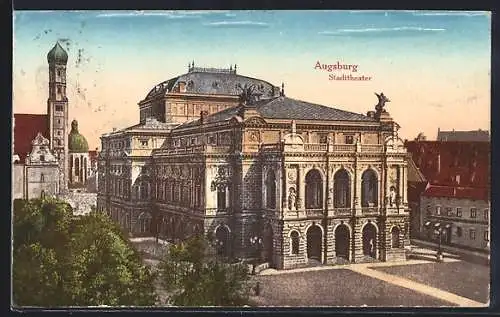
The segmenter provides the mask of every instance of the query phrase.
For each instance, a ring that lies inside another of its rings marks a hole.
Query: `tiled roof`
[[[32,146],[31,143],[36,136],[40,132],[45,138],[49,139],[49,121],[47,115],[33,114],[14,114],[14,154],[19,155],[20,161],[24,162],[25,158],[31,151]]]
[[[429,197],[450,198],[470,199],[475,200],[481,200],[490,201],[490,195],[489,188],[475,188],[469,187],[447,186],[430,186],[424,191],[423,196]]]
[[[267,97],[273,97],[279,95],[279,87],[274,86],[266,81],[236,74],[235,72],[221,72],[199,71],[192,71],[185,74],[170,79],[157,85],[151,89],[146,98],[147,99],[158,94],[164,94],[167,92],[178,92],[179,83],[184,81],[185,85],[186,93],[197,94],[220,95],[230,95],[237,96],[242,92],[238,85],[244,86],[255,85],[257,90]]]
[[[260,100],[253,105],[258,113],[265,119],[309,120],[342,121],[355,121],[374,122],[377,120],[364,115],[317,104],[307,102],[285,97],[276,97],[276,98]],[[206,117],[205,122],[208,123],[219,122],[229,120],[240,112],[244,106],[240,106],[229,108]],[[180,127],[186,127],[199,124],[199,119],[181,125]]]

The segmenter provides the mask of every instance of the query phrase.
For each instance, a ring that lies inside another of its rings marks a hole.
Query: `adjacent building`
[[[437,141],[447,142],[448,141],[476,142],[490,142],[490,136],[489,131],[480,129],[471,131],[455,131],[454,129],[451,131],[443,131],[438,128]]]
[[[98,209],[107,213],[127,230],[136,235],[156,235],[171,240],[181,240],[197,233],[207,234],[219,255],[244,258],[257,256],[279,269],[307,266],[312,263],[325,263],[400,260],[405,258],[404,246],[409,236],[409,213],[407,192],[408,154],[398,134],[399,126],[384,108],[385,99],[380,99],[375,111],[370,111],[364,115],[286,97],[283,89],[265,81],[236,74],[236,67],[227,69],[199,68],[189,65],[188,72],[155,86],[139,104],[139,124],[103,135],[99,163]]]
[[[443,243],[473,250],[489,250],[490,225],[490,143],[477,141],[413,141],[405,143],[414,160],[419,170],[427,178],[428,183],[419,200],[420,210],[418,214],[419,235],[423,238],[432,239],[438,239],[436,228],[442,228],[441,238]]]
[[[12,152],[13,171],[13,199],[26,199],[39,198],[44,195],[57,196],[66,199],[71,204],[76,195],[70,195],[68,189],[76,189],[84,192],[90,178],[95,177],[91,172],[90,156],[94,157],[94,166],[96,155],[95,151],[89,151],[87,141],[78,131],[78,124],[75,119],[71,125],[72,130],[68,133],[69,106],[66,91],[66,67],[68,60],[68,55],[58,42],[47,54],[49,74],[47,109],[47,114],[14,114],[13,121]],[[96,195],[82,199],[91,205],[95,203]]]

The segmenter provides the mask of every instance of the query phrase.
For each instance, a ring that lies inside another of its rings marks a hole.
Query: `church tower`
[[[50,148],[59,160],[60,171],[59,188],[62,193],[67,191],[68,187],[68,176],[69,172],[68,159],[68,109],[68,101],[66,93],[66,67],[68,59],[68,55],[61,45],[57,42],[47,55],[49,67],[49,95],[47,103],[47,112],[49,120],[50,142]]]

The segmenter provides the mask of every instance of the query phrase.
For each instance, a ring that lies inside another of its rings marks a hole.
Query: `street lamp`
[[[438,262],[442,262],[443,260],[443,254],[441,246],[443,233],[446,229],[450,228],[450,227],[449,223],[443,227],[439,222],[434,224],[433,228],[434,230],[434,234],[436,234],[438,238],[438,249],[437,251],[436,258]],[[428,228],[432,227],[430,222],[426,222],[424,226]]]
[[[252,268],[252,274],[255,274],[255,270],[257,262],[258,261],[260,260],[260,247],[261,247],[263,242],[261,237],[256,236],[254,236],[250,238],[250,243],[254,250],[254,256]]]

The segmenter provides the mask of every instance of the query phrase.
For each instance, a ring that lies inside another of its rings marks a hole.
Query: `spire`
[[[285,96],[284,86],[284,82],[282,82],[280,95],[283,96]]]
[[[234,70],[236,73],[237,68],[237,64],[235,64],[234,66]]]

